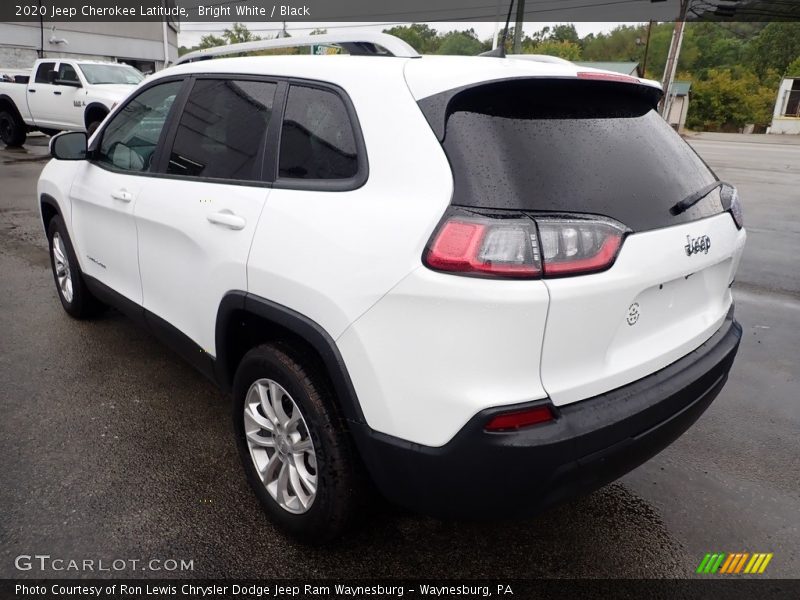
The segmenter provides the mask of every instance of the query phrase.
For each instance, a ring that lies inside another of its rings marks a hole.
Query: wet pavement
[[[20,554],[46,554],[67,559],[193,559],[192,577],[260,577],[677,577],[690,576],[706,551],[774,552],[768,576],[800,575],[797,546],[800,509],[800,392],[798,356],[800,345],[800,211],[796,190],[800,188],[800,144],[750,144],[740,139],[690,139],[721,177],[738,185],[744,199],[749,240],[735,289],[737,313],[746,333],[728,385],[696,425],[664,452],[611,486],[525,521],[492,523],[444,522],[412,515],[377,501],[352,533],[330,547],[311,549],[287,541],[265,520],[244,480],[233,445],[227,398],[149,335],[113,310],[94,322],[78,322],[64,315],[56,296],[33,195],[47,139],[31,138],[29,153],[0,152],[0,452],[0,577],[71,575],[16,571],[13,560]],[[159,576],[165,573],[127,569],[116,575]]]

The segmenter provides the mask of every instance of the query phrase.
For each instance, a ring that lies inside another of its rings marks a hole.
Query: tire
[[[10,147],[17,147],[21,146],[25,143],[27,135],[25,123],[10,110],[0,111],[0,139],[6,145]]]
[[[237,445],[247,479],[266,513],[277,527],[298,541],[316,544],[327,542],[339,536],[347,527],[363,495],[363,481],[352,443],[325,379],[286,345],[268,344],[251,349],[243,358],[237,370],[234,381],[233,422]],[[275,425],[276,420],[286,422],[295,424],[284,428]],[[270,433],[265,424],[271,427],[277,434]]]
[[[92,317],[103,311],[105,306],[93,296],[86,285],[65,226],[60,216],[54,216],[51,220],[48,227],[48,236],[51,267],[59,298],[64,309],[70,316],[79,319],[84,319]]]

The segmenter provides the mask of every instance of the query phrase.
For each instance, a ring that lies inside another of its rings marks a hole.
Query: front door
[[[172,104],[182,85],[182,81],[170,81],[147,88],[125,105],[103,129],[95,157],[82,165],[84,171],[77,174],[70,192],[72,203],[72,226],[75,244],[82,270],[85,274],[94,278],[135,303],[142,304],[142,297],[137,250],[137,234],[134,212],[142,190],[150,180],[156,147]]]
[[[63,129],[82,130],[85,99],[86,93],[83,88],[76,70],[70,63],[63,62],[59,64],[53,92],[54,96],[53,115],[54,124]]]

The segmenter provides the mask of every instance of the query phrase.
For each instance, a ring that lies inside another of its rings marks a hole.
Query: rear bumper
[[[555,409],[557,420],[512,433],[486,433],[483,427],[491,416],[508,408],[484,410],[471,419],[451,441],[440,447],[421,446],[375,432],[365,425],[353,425],[353,432],[365,463],[378,488],[391,500],[409,508],[432,515],[493,518],[504,516],[532,514],[563,499],[593,490],[614,480],[652,457],[676,439],[698,419],[723,387],[739,346],[742,331],[731,310],[721,328],[703,345],[671,365],[640,380],[602,395]]]

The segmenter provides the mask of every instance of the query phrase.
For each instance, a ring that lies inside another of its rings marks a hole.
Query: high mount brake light
[[[454,209],[445,218],[429,244],[424,257],[425,264],[432,269],[456,274],[498,278],[529,279],[585,274],[604,270],[613,265],[627,229],[615,221],[599,217],[574,218],[530,217],[520,214],[507,219],[482,215]]]
[[[597,72],[577,72],[577,79],[592,80],[611,81],[618,82],[639,84],[642,81],[635,77],[622,74],[618,74]]]

